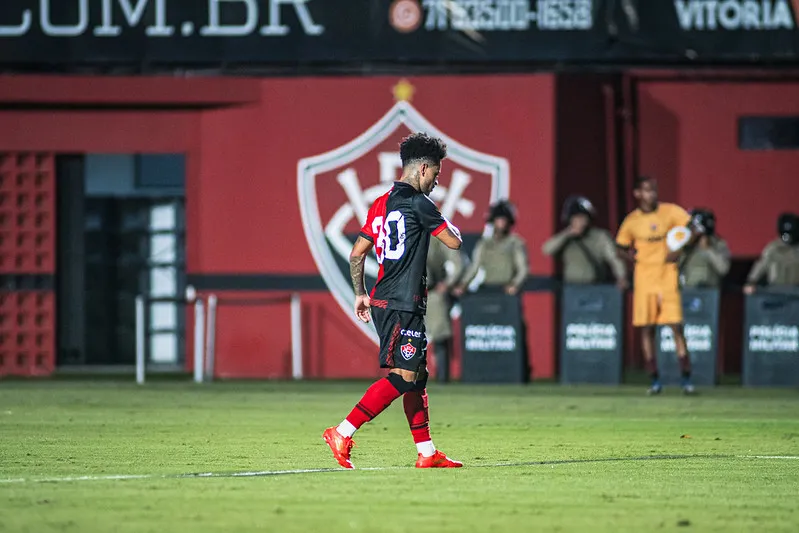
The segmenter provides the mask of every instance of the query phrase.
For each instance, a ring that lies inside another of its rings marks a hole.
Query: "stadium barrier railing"
[[[193,306],[194,311],[193,338],[193,381],[199,384],[213,381],[215,372],[216,354],[217,312],[219,305],[258,306],[266,306],[289,302],[291,329],[291,356],[292,378],[296,380],[303,379],[302,306],[300,294],[296,292],[287,297],[259,298],[220,298],[215,294],[199,295],[189,286],[185,298],[151,298],[144,295],[138,295],[135,300],[135,312],[136,366],[135,379],[138,384],[144,384],[146,380],[148,331],[146,313],[149,304],[158,302],[181,303]]]

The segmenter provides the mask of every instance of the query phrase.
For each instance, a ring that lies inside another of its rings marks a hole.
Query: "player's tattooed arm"
[[[354,290],[356,296],[361,296],[367,294],[364,277],[364,273],[366,257],[372,247],[372,243],[359,235],[354,245],[350,255],[350,270],[351,278]]]
[[[364,279],[364,274],[365,256],[358,257],[350,257],[350,270],[352,282],[356,297],[366,294],[366,291]]]

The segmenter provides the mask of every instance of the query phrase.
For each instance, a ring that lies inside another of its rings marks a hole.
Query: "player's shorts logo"
[[[416,353],[416,348],[409,342],[403,345],[402,345],[400,349],[402,357],[406,360],[412,359]]]
[[[409,33],[414,31],[420,27],[422,19],[422,11],[417,0],[394,0],[389,7],[389,22],[396,31],[403,33]]]
[[[401,139],[412,132],[424,132],[442,138],[448,147],[448,156],[438,185],[431,194],[441,212],[467,235],[481,234],[485,226],[484,216],[490,203],[509,196],[509,165],[506,159],[477,151],[464,145],[441,131],[407,101],[418,91],[405,80],[395,86],[396,104],[372,126],[354,139],[320,154],[300,160],[298,164],[298,195],[304,231],[314,260],[329,289],[344,313],[377,344],[378,339],[372,326],[357,320],[352,310],[354,294],[349,273],[349,254],[372,203],[391,188],[402,172],[398,149]],[[371,290],[380,268],[372,253],[367,259],[365,270],[367,288]],[[323,116],[314,127],[333,128],[334,124],[325,124]],[[352,108],[352,114],[360,113],[360,108]]]

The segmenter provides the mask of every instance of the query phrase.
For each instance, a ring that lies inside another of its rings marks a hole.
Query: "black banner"
[[[693,385],[714,386],[717,380],[718,330],[720,294],[717,289],[687,289],[682,289],[682,303],[684,319],[684,331],[692,365],[692,381]],[[663,326],[656,330],[656,351],[660,380],[665,385],[680,385],[681,374],[676,354],[675,343],[671,328]]]
[[[0,4],[0,64],[77,66],[134,64],[139,65],[190,66],[336,64],[456,63],[540,62],[545,63],[670,63],[795,61],[799,55],[799,2],[792,0],[349,0],[340,2],[328,0],[3,0]]]
[[[597,59],[603,56],[604,31],[597,31],[595,21],[598,0],[381,0],[349,0],[340,2],[327,0],[4,0],[0,4],[0,63],[42,63],[53,64],[138,62],[183,64],[212,63],[346,62],[448,61]]]
[[[527,381],[528,374],[521,308],[521,299],[517,296],[509,296],[502,292],[483,289],[477,293],[465,295],[461,300],[462,312],[461,316],[462,338],[462,372],[461,381],[475,383],[521,383]]]
[[[782,293],[762,291],[747,297],[745,310],[743,360],[743,385],[748,386],[799,386],[799,291],[792,293]]]
[[[638,57],[681,60],[695,62],[722,61],[751,62],[796,60],[799,50],[799,2],[792,0],[627,0],[637,5],[638,23],[637,30],[628,24],[619,24],[620,40]]]
[[[560,377],[563,384],[581,383],[620,384],[622,375],[622,333],[623,329],[622,294],[615,286],[603,285],[565,285],[562,294],[561,312],[562,318],[561,333]]]

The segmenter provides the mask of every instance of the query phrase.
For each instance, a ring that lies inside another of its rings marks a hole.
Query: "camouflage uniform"
[[[570,284],[593,284],[607,281],[606,271],[608,264],[616,280],[623,280],[625,276],[625,268],[618,256],[615,243],[610,233],[606,230],[590,226],[581,237],[571,235],[568,228],[554,235],[543,244],[542,251],[547,256],[561,256],[563,264],[563,282]]]
[[[680,260],[680,278],[683,287],[708,287],[719,288],[724,277],[730,269],[731,255],[726,241],[716,236],[709,236],[709,247],[701,248],[698,244],[685,251]]]
[[[472,262],[464,276],[462,285],[467,286],[475,277],[480,269],[484,269],[485,277],[481,285],[488,286],[512,286],[519,290],[528,275],[529,265],[525,242],[521,237],[515,234],[511,234],[501,238],[485,237],[478,241],[472,256]]]
[[[449,293],[454,287],[460,278],[463,271],[463,259],[459,251],[448,249],[439,239],[431,239],[427,260],[427,283],[428,291],[426,317],[426,329],[429,339],[433,344],[436,363],[436,376],[438,381],[445,382],[449,380],[449,365],[450,343],[452,336],[452,327],[450,314],[452,303]],[[442,295],[434,289],[440,283],[444,283],[447,291]]]
[[[789,287],[794,288],[799,286],[799,245],[787,244],[780,239],[776,239],[768,244],[763,251],[760,258],[754,265],[748,277],[748,283],[755,285],[764,275],[770,288]]]

